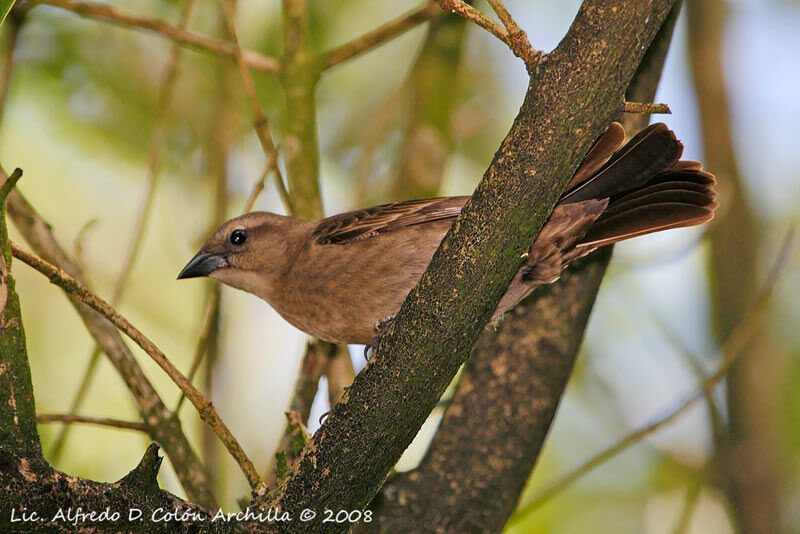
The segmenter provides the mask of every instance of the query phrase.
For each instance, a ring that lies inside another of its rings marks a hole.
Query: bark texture
[[[520,262],[521,257],[542,226],[577,165],[593,141],[619,113],[626,90],[646,50],[671,8],[673,1],[585,1],[570,29],[555,51],[529,67],[531,82],[522,108],[470,201],[443,241],[419,284],[409,295],[371,363],[359,375],[343,401],[332,412],[269,501],[287,511],[306,508],[340,510],[364,507],[380,488],[388,472],[406,448],[473,347]],[[348,524],[317,523],[281,525],[284,531],[340,532],[348,529]]]

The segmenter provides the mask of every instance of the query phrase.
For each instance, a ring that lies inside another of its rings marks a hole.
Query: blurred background
[[[797,148],[800,3],[789,0],[686,1],[678,21],[656,101],[670,105],[673,114],[654,118],[669,125],[686,146],[683,158],[701,160],[718,178],[723,203],[711,225],[648,236],[619,245],[593,311],[582,352],[546,445],[507,532],[628,532],[665,533],[800,532],[800,307],[794,302],[800,288],[797,252],[778,259],[800,202],[800,152]],[[0,31],[4,73],[14,61],[0,116],[0,164],[26,171],[19,188],[49,224],[58,240],[79,259],[95,292],[107,299],[118,293],[118,309],[155,342],[184,373],[189,371],[213,282],[174,279],[219,219],[239,215],[265,163],[239,73],[228,58],[183,48],[168,105],[159,104],[173,44],[160,36],[134,31],[41,4],[19,18],[12,16]],[[324,72],[316,92],[322,204],[327,215],[381,202],[417,197],[471,193],[520,106],[528,81],[523,64],[489,33],[452,17],[418,26],[382,46]],[[211,372],[203,363],[197,379],[263,474],[278,443],[307,338],[254,296],[223,288],[217,356]],[[95,345],[62,292],[17,261],[13,270],[21,297],[38,413],[68,413]],[[150,439],[144,433],[76,423],[58,451],[54,447],[61,423],[39,425],[45,456],[61,471],[102,481],[118,480],[136,464]],[[414,1],[310,1],[310,33],[313,50],[327,51],[419,6]],[[539,498],[565,475],[626,436],[677,409],[720,364],[736,333],[744,330],[730,377],[667,424],[637,440],[544,501]],[[203,436],[200,420],[187,402],[180,413],[185,432],[208,465],[220,503],[230,510],[249,490],[243,475],[216,442]],[[581,3],[507,0],[506,4],[537,49],[552,50],[565,33]],[[278,58],[282,49],[281,7],[279,1],[238,0],[236,23],[242,46]],[[101,357],[79,413],[136,421],[139,411],[116,371]],[[287,125],[285,97],[275,75],[253,71],[258,99],[281,153]],[[220,2],[196,1],[187,23],[192,31],[227,38]],[[110,3],[139,15],[178,24],[184,4],[176,1],[133,0]],[[174,407],[180,392],[138,347],[136,357],[168,406]],[[130,258],[130,246],[152,176],[147,166],[159,169],[137,256]],[[397,469],[413,468],[435,426],[435,413]],[[284,212],[274,184],[269,180],[254,209]],[[324,377],[309,420],[312,433],[328,406]],[[160,479],[166,490],[185,495],[166,461]],[[360,347],[350,347],[356,371],[364,364]],[[119,290],[125,264],[131,272]],[[154,164],[152,144],[161,150]],[[11,226],[12,240],[24,242]]]

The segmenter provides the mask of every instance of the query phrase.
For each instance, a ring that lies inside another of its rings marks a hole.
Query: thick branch
[[[549,215],[565,185],[593,140],[605,129],[619,110],[625,91],[645,51],[672,6],[672,1],[586,1],[559,47],[531,73],[531,82],[522,108],[477,189],[440,246],[416,288],[408,296],[373,360],[356,379],[344,402],[337,405],[298,460],[272,503],[291,511],[308,506],[338,510],[363,507],[379,489],[385,477],[419,429],[472,348],[522,260],[522,256]],[[340,531],[347,526],[316,523],[312,525],[281,525],[285,531],[314,528],[319,532]]]

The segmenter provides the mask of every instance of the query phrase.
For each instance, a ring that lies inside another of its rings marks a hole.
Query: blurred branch
[[[687,488],[682,510],[675,528],[672,534],[683,534],[688,533],[693,515],[698,503],[702,488],[702,481],[691,481]]]
[[[146,424],[139,422],[133,422],[110,418],[97,417],[68,413],[70,414],[37,414],[36,418],[39,423],[61,422],[62,423],[84,423],[145,432],[149,432],[149,428]]]
[[[313,49],[310,36],[308,7],[305,0],[282,0],[282,13],[284,48],[281,60],[282,75],[280,80],[285,93],[287,116],[284,156],[289,187],[292,197],[295,216],[306,219],[315,219],[323,217],[319,183],[319,148],[317,132],[317,112],[315,94],[321,71],[319,61]]]
[[[711,253],[709,279],[713,333],[718,341],[727,338],[748,310],[749,304],[758,292],[759,261],[761,245],[768,232],[750,198],[746,183],[736,163],[739,152],[733,141],[732,111],[729,103],[724,69],[725,37],[730,4],[724,0],[705,0],[701,2],[688,2],[688,54],[697,102],[705,163],[717,177],[720,204],[709,232]],[[783,378],[784,357],[772,345],[771,336],[764,334],[754,339],[730,372],[726,384],[727,432],[716,436],[713,480],[727,496],[732,520],[739,531],[775,534],[785,531],[781,490],[785,480],[778,444],[782,433],[781,418],[785,403],[779,386]]]
[[[161,157],[166,135],[166,127],[170,114],[170,109],[182,51],[178,44],[173,44],[166,64],[157,99],[157,105],[154,125],[152,130],[144,195],[133,228],[131,240],[127,249],[120,274],[115,285],[111,300],[112,306],[117,306],[122,298],[125,288],[141,246],[148,217],[152,210],[159,173]],[[181,31],[185,29],[194,4],[194,0],[185,0],[177,29]]]
[[[321,55],[320,60],[322,71],[327,70],[356,57],[394,38],[442,13],[441,9],[435,0],[426,0],[423,4],[406,14],[399,17]]]
[[[278,155],[268,128],[267,122],[262,112],[256,96],[254,83],[240,45],[234,22],[235,16],[234,0],[223,0],[223,5],[228,32],[234,44],[235,57],[252,111],[255,129],[266,158],[266,166],[264,174],[256,185],[245,209],[246,212],[251,210],[258,193],[263,190],[264,180],[267,174],[271,174],[274,178],[276,187],[287,214],[292,215],[294,211],[293,202],[285,188],[282,176],[277,164]]]
[[[355,377],[355,373],[351,357],[347,345],[334,345],[333,355],[328,360],[324,373],[327,379],[328,399],[331,408],[342,401],[347,388],[351,385]]]
[[[119,306],[141,247],[147,223],[154,201],[159,172],[161,156],[166,135],[166,128],[182,50],[176,42],[171,48],[158,94],[155,122],[152,132],[148,160],[148,165],[143,198],[132,229],[130,241],[111,297],[111,305],[115,307]],[[100,347],[95,344],[79,387],[74,397],[68,413],[74,414],[78,411],[92,381],[101,352]],[[65,443],[70,425],[64,424],[54,442],[52,449],[55,457],[59,457]],[[178,30],[185,30],[194,4],[194,0],[186,0],[180,16]]]
[[[236,439],[221,419],[215,409],[153,343],[106,302],[94,294],[74,278],[59,268],[21,249],[11,242],[12,253],[16,257],[48,278],[53,283],[102,315],[134,341],[163,369],[172,380],[186,395],[196,408],[203,420],[214,430],[241,468],[252,488],[256,490],[261,489],[262,484],[252,463],[246,455]]]
[[[510,521],[514,523],[521,521],[528,515],[568,487],[575,481],[592,470],[663,427],[669,424],[685,413],[699,400],[705,398],[706,394],[723,380],[734,363],[750,342],[758,330],[771,297],[790,256],[790,252],[794,241],[794,230],[790,229],[785,238],[763,287],[746,314],[736,326],[720,348],[719,355],[723,361],[714,373],[706,378],[700,385],[697,392],[664,415],[651,423],[626,435],[616,443],[593,457],[549,486],[530,502],[519,508]]]
[[[3,55],[2,59],[3,63],[2,71],[0,74],[0,121],[2,121],[3,114],[13,68],[14,55],[20,30],[24,20],[24,15],[17,15],[12,12],[5,24],[5,42],[3,45]]]
[[[529,70],[542,59],[543,53],[533,48],[526,34],[517,24],[501,0],[487,0],[502,21],[502,26],[462,0],[438,0],[442,8],[465,18],[490,32],[506,44],[515,55],[523,60]]]
[[[84,17],[112,23],[124,27],[149,31],[186,46],[235,59],[236,55],[236,48],[234,43],[217,39],[191,31],[176,28],[159,20],[143,17],[97,2],[69,0],[31,0],[32,4],[48,5],[66,10]],[[277,60],[254,51],[247,50],[242,53],[244,62],[247,66],[256,70],[272,74],[279,74],[279,64]]]
[[[409,101],[410,110],[403,109],[402,115],[407,117],[391,188],[394,198],[426,198],[438,196],[446,162],[453,151],[453,114],[458,104],[458,97],[461,86],[458,75],[464,48],[464,38],[467,21],[460,17],[440,16],[431,20],[421,49],[400,92],[403,98]],[[387,108],[400,106],[387,101],[382,107]],[[364,149],[364,157],[369,157],[371,150]],[[391,95],[391,99],[397,99],[397,95]]]
[[[671,114],[671,110],[667,104],[644,103],[640,102],[632,102],[626,101],[624,104],[624,113],[649,114]]]

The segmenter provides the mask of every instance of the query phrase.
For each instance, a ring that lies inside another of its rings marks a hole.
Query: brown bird
[[[265,299],[290,323],[315,337],[337,343],[368,343],[383,324],[392,318],[429,263],[437,247],[469,197],[464,196],[397,202],[311,221],[264,212],[253,212],[231,219],[214,232],[177,278],[207,276]],[[683,148],[665,124],[657,123],[641,131],[620,149],[625,136],[622,126],[615,122],[595,143],[581,163],[494,312],[492,319],[497,320],[538,285],[553,282],[570,262],[602,246],[647,233],[701,224],[711,219],[716,206],[713,175],[703,171],[699,162],[679,161]]]

